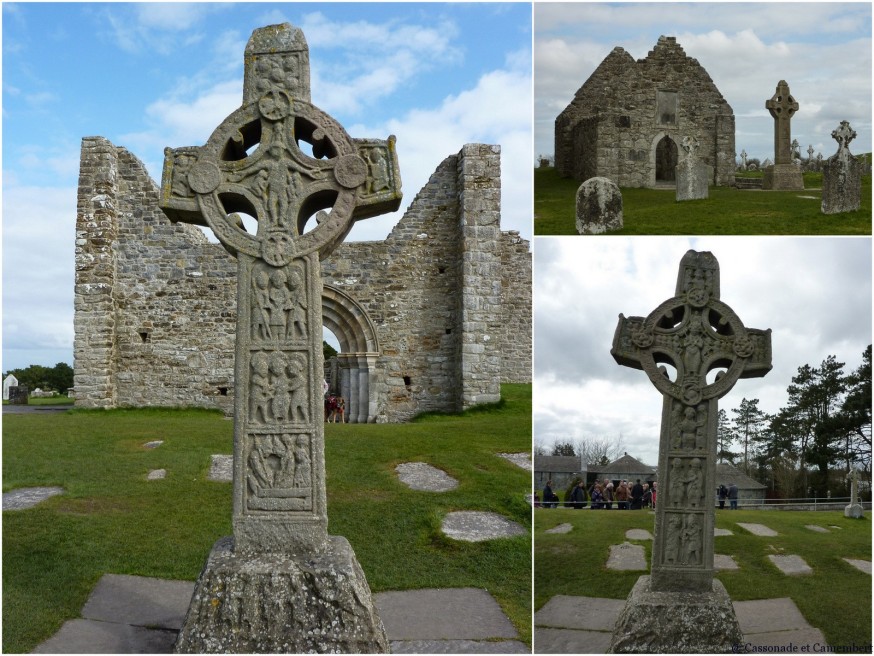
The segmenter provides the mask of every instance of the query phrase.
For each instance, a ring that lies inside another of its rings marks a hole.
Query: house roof
[[[601,473],[626,473],[655,474],[657,469],[646,465],[635,458],[626,453],[621,457],[606,465],[591,465],[587,468],[590,472]]]
[[[534,455],[534,470],[539,472],[562,473],[577,473],[582,471],[580,458],[577,456],[542,456]]]
[[[728,486],[732,482],[740,489],[764,489],[766,486],[756,481],[728,463],[717,463],[715,477],[717,486],[721,484]]]

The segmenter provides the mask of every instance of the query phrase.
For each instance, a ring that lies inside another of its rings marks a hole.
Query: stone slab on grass
[[[458,486],[458,481],[450,476],[444,471],[423,462],[400,463],[395,467],[399,480],[413,490],[435,492],[442,492],[454,489]]]
[[[132,625],[81,619],[74,619],[64,623],[56,634],[36,647],[32,653],[68,653],[87,654],[104,653],[109,654],[142,653],[168,654],[173,653],[173,647],[177,634],[176,630],[151,629]]]
[[[469,640],[514,639],[518,637],[516,630],[493,597],[486,590],[471,588],[454,589],[430,589],[379,593],[374,595],[374,601],[389,640]]]
[[[752,523],[739,523],[737,524],[751,533],[758,536],[769,537],[778,536],[777,532],[762,524]]]
[[[625,535],[626,539],[633,540],[652,540],[653,538],[652,534],[648,531],[644,529],[635,529],[637,528],[627,530]]]
[[[624,571],[642,571],[647,569],[644,546],[625,542],[620,545],[611,545],[610,552],[606,567],[610,569]]]
[[[872,573],[872,568],[871,561],[856,559],[844,558],[842,559],[852,566],[869,575],[873,574]]]
[[[441,529],[448,537],[462,541],[477,542],[525,534],[529,532],[521,525],[497,513],[478,511],[457,511],[448,513],[442,523]]]
[[[498,654],[531,654],[530,647],[519,641],[510,641],[506,640],[492,641],[453,640],[415,640],[411,641],[390,641],[391,653],[396,654],[402,653],[415,654],[481,654],[491,653]]]
[[[768,558],[773,564],[785,574],[790,575],[805,575],[814,573],[812,569],[799,555],[769,555]]]
[[[167,472],[165,469],[156,469],[149,472],[147,476],[147,480],[161,480],[166,478]]]
[[[138,576],[106,574],[98,582],[82,610],[82,617],[91,620],[136,625],[145,627],[177,630],[181,628],[194,590],[194,582],[167,580]]]
[[[149,449],[153,449],[163,444],[164,440],[154,440],[143,444],[143,447]]]
[[[776,649],[768,650],[762,649],[758,651],[766,653],[792,653],[787,650],[788,645],[819,645],[818,652],[825,652],[826,640],[824,635],[819,629],[810,626],[806,628],[789,631],[778,631],[749,634],[744,635],[745,644],[754,647],[772,647]],[[752,651],[747,648],[747,652]]]
[[[65,489],[59,487],[33,487],[29,488],[21,488],[2,494],[2,511],[17,510],[30,508],[53,496],[63,494]]]
[[[824,527],[815,525],[805,525],[805,528],[811,531],[821,533],[831,533],[828,529]]]
[[[715,526],[714,531],[714,537],[734,535],[732,531],[727,529],[717,528]]]
[[[533,471],[533,466],[532,457],[530,453],[525,452],[523,453],[498,453],[497,455],[509,461],[519,467],[528,471]]]
[[[791,598],[783,598],[732,602],[744,636],[750,634],[809,628],[808,623]]]
[[[542,608],[535,613],[534,620],[535,626],[592,631],[603,631],[612,632],[615,619],[622,610],[625,604],[625,600],[562,595],[555,595]]]
[[[545,530],[545,533],[554,534],[560,534],[569,533],[573,528],[572,524],[566,523],[562,523],[555,527],[550,529]]]
[[[714,554],[714,570],[738,570],[739,567],[731,555],[719,554]]]
[[[613,632],[575,630],[540,627],[534,627],[534,652],[538,654],[606,654],[609,646]]]
[[[223,482],[232,482],[233,478],[233,455],[213,454],[211,458],[210,470],[207,476],[208,480]]]

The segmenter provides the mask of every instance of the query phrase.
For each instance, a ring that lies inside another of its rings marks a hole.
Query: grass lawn
[[[745,510],[717,511],[716,526],[733,531],[733,536],[715,537],[715,553],[732,555],[741,569],[717,573],[734,601],[791,597],[809,623],[822,631],[830,645],[871,644],[871,578],[843,561],[843,557],[871,560],[871,530],[870,513],[862,520],[849,519],[835,511],[809,512]],[[535,552],[535,610],[540,608],[556,594],[625,599],[642,572],[622,572],[605,569],[610,545],[623,543],[626,529],[643,528],[653,532],[654,516],[645,511],[603,512],[584,510],[537,508],[534,520]],[[786,576],[766,559],[769,554],[798,554],[813,568],[814,574],[807,576]],[[736,522],[761,523],[779,532],[777,537],[757,537],[737,526]],[[565,522],[571,523],[575,528],[568,534],[545,534],[545,530]],[[805,528],[806,524],[842,527],[820,534]],[[651,541],[644,541],[647,558],[651,563]]]
[[[726,187],[710,187],[709,199],[677,202],[674,190],[622,188],[624,228],[607,234],[614,235],[870,235],[872,212],[872,177],[862,176],[861,207],[857,212],[828,215],[821,214],[821,173],[804,173],[804,192],[738,190]],[[536,235],[576,235],[575,218],[575,200],[579,183],[569,178],[561,178],[554,168],[537,168],[534,173],[534,230]]]
[[[205,481],[211,454],[232,452],[233,424],[217,412],[197,410],[140,410],[78,411],[47,415],[8,415],[3,418],[3,490],[40,485],[60,485],[67,491],[29,510],[3,512],[3,652],[28,652],[79,613],[94,585],[105,572],[191,580],[197,577],[216,538],[231,534],[231,484]],[[523,498],[530,486],[530,473],[494,455],[499,452],[530,452],[531,385],[504,385],[502,406],[456,416],[432,416],[404,425],[329,424],[325,429],[329,532],[349,538],[374,592],[434,587],[475,587],[489,590],[529,645],[531,638],[531,539],[527,536],[477,543],[460,543],[444,537],[438,528],[445,513],[458,509],[495,511],[529,527],[530,507]],[[396,479],[395,464],[422,460],[441,468],[460,481],[458,489],[440,494],[411,491]],[[149,469],[167,468],[165,481],[145,481]],[[160,438],[165,443],[156,449],[144,449],[143,443]]]

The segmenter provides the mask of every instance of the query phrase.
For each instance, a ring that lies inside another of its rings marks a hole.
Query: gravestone
[[[859,502],[858,493],[858,471],[854,469],[850,477],[851,486],[850,497],[850,503],[845,507],[844,512],[845,517],[850,518],[858,519],[863,517],[863,508]]]
[[[676,167],[676,200],[680,201],[700,199],[706,199],[709,195],[709,184],[713,176],[713,167],[705,164],[699,159],[697,153],[699,143],[696,137],[684,136],[681,145],[686,154]]]
[[[18,380],[13,374],[9,374],[3,381],[2,392],[2,400],[10,400],[9,391],[11,387],[16,387],[20,384]]]
[[[742,151],[740,155],[741,161],[740,170],[745,171],[747,168],[747,159],[748,155],[745,150],[742,150]]]
[[[790,122],[795,113],[799,109],[799,105],[792,96],[786,81],[780,79],[773,97],[764,104],[774,120],[774,130],[775,160],[773,166],[765,167],[763,182],[763,189],[776,190],[803,190],[803,180],[800,169],[794,165],[793,150]]]
[[[578,189],[576,199],[576,227],[578,234],[602,234],[606,232],[621,229],[623,225],[623,206],[622,197],[619,187],[610,179],[603,177],[593,177],[582,183]]]
[[[11,405],[28,405],[29,395],[29,388],[25,385],[18,385],[8,387],[8,400]]]
[[[237,261],[237,299],[233,487],[233,538],[221,538],[214,546],[198,582],[175,649],[181,652],[388,652],[388,644],[363,573],[346,538],[327,535],[322,398],[323,371],[320,261],[343,240],[355,221],[399,208],[400,182],[394,140],[354,139],[332,118],[310,102],[308,47],[302,31],[286,23],[255,29],[245,49],[243,104],[218,126],[204,146],[165,149],[161,207],[171,220],[208,226]],[[247,232],[238,213],[248,214],[257,221],[257,233]]]
[[[857,211],[860,207],[861,187],[861,167],[859,162],[850,152],[848,147],[850,142],[856,137],[856,132],[852,129],[847,121],[841,121],[840,125],[830,134],[838,143],[838,151],[825,161],[823,167],[821,210],[823,214]]]
[[[715,489],[717,402],[741,378],[764,376],[771,368],[771,330],[747,329],[733,310],[720,300],[720,274],[717,260],[711,253],[688,251],[682,258],[674,297],[664,302],[645,318],[620,316],[611,351],[618,364],[643,370],[664,398],[659,449],[659,500],[656,511],[651,574],[638,579],[615,626],[610,652],[698,652],[729,651],[731,644],[740,644],[742,636],[730,599],[722,583],[714,578],[714,530],[715,512],[711,491]],[[669,376],[667,366],[673,367],[674,376]]]

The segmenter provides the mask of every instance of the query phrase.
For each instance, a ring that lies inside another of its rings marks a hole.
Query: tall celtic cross
[[[766,108],[774,119],[775,164],[792,164],[792,148],[790,122],[793,115],[799,109],[799,105],[792,96],[786,81],[780,79],[773,97],[765,102]]]
[[[309,55],[303,32],[287,23],[256,29],[246,46],[243,103],[216,128],[204,146],[165,149],[161,207],[171,220],[209,226],[226,249],[238,259],[237,321],[235,355],[235,412],[233,518],[235,550],[307,553],[322,546],[327,538],[322,389],[323,374],[320,260],[342,241],[356,221],[398,209],[401,199],[400,180],[394,140],[352,139],[338,122],[310,102]],[[247,230],[240,213],[258,221],[254,234]]]
[[[675,296],[660,305],[645,318],[620,316],[611,353],[619,364],[643,370],[663,396],[658,473],[658,492],[651,574],[652,591],[672,592],[710,592],[713,584],[713,555],[717,401],[731,390],[739,378],[763,377],[771,369],[771,331],[746,328],[732,309],[720,300],[719,265],[712,253],[689,251],[681,259]],[[665,365],[672,367],[675,373],[671,378]]]

